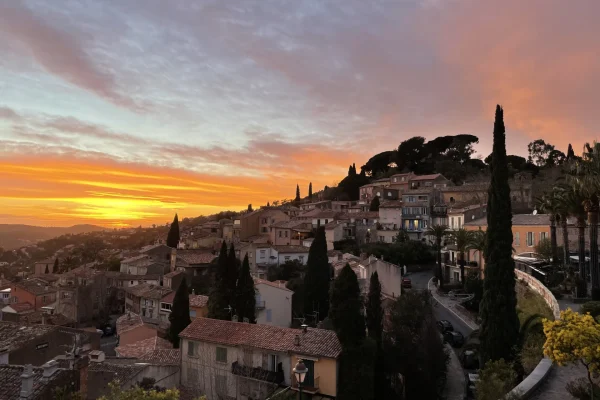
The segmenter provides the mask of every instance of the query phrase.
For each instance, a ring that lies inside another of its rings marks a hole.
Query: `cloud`
[[[0,2],[0,32],[5,39],[17,42],[26,48],[34,59],[47,71],[75,85],[91,92],[119,106],[138,111],[140,107],[130,98],[121,94],[113,76],[99,69],[90,58],[75,35],[70,35],[48,23],[26,7],[24,2],[19,1],[13,2]]]

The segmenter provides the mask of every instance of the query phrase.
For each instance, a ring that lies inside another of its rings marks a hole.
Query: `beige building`
[[[292,296],[294,292],[286,288],[286,281],[278,281],[272,282],[265,280],[255,279],[256,297],[256,315],[257,323],[282,327],[290,327],[292,322]]]
[[[291,220],[289,221],[281,221],[271,225],[269,234],[271,243],[275,245],[301,245],[303,240],[308,237],[312,230],[312,226],[310,222],[299,220]]]
[[[240,231],[239,236],[240,240],[245,240],[253,236],[262,235],[269,235],[271,225],[281,221],[287,221],[291,218],[282,211],[278,209],[266,207],[246,214],[240,217]]]

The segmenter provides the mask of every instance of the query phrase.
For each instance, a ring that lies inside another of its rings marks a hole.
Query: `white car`
[[[523,252],[525,253],[520,253],[512,256],[515,261],[530,262],[540,261],[541,259],[537,253],[531,252]]]

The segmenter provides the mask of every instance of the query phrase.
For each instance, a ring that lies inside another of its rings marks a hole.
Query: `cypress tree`
[[[190,310],[188,289],[185,277],[184,277],[175,294],[171,312],[169,316],[170,324],[168,334],[168,340],[172,343],[174,348],[179,348],[180,341],[179,336],[180,332],[184,330],[191,322],[190,315]]]
[[[47,263],[45,267],[45,272],[43,273],[48,274],[49,273],[49,269]]]
[[[295,202],[299,202],[301,200],[300,195],[300,191],[299,186],[297,183],[296,193]]]
[[[379,196],[375,196],[371,201],[369,211],[379,211],[380,203]]]
[[[253,212],[253,209],[252,204],[248,204],[247,211],[249,212]]]
[[[567,160],[573,160],[575,159],[575,155],[571,144],[569,143],[568,147],[567,156],[566,155]]]
[[[248,255],[246,254],[242,263],[239,277],[237,281],[236,296],[237,303],[236,308],[236,312],[240,321],[243,321],[244,317],[248,319],[250,323],[256,323],[256,315],[255,311],[256,303],[256,292],[253,279],[251,275],[249,266]]]
[[[327,246],[324,227],[319,227],[309,250],[309,252],[304,280],[304,288],[305,290],[304,303],[305,314],[311,315],[318,311],[318,316],[315,316],[317,321],[321,321],[327,317],[329,308],[329,290],[331,278],[331,274],[327,252]]]
[[[269,207],[270,207],[270,202],[268,202],[266,206]]]
[[[59,262],[58,258],[56,258],[54,264],[53,269],[53,273],[57,274],[58,272],[59,274]]]
[[[177,248],[180,238],[180,233],[179,226],[178,215],[176,214],[170,227],[168,234],[166,243],[169,247],[173,248]]]
[[[361,344],[365,337],[365,319],[363,313],[363,305],[361,300],[360,289],[357,277],[355,273],[347,263],[342,269],[339,275],[334,281],[331,292],[329,316],[339,340],[343,348],[348,348],[355,347]]]
[[[492,159],[490,168],[491,174],[491,183],[488,192],[486,246],[484,253],[485,261],[484,292],[480,307],[481,325],[481,353],[483,361],[504,359],[508,361],[514,360],[520,325],[516,309],[517,302],[515,288],[514,262],[511,256],[513,239],[512,232],[512,216],[506,152],[505,133],[502,108],[497,106],[494,126]]]
[[[236,305],[236,295],[237,283],[239,275],[238,259],[235,254],[234,244],[231,244],[228,255],[227,260],[227,276],[226,291],[227,295],[228,303],[234,309]]]
[[[376,343],[377,348],[375,357],[374,378],[374,399],[384,399],[386,390],[389,386],[386,378],[385,369],[385,362],[383,350],[383,325],[384,311],[382,305],[381,284],[376,270],[370,277],[369,290],[366,303],[366,324],[368,332],[368,336]]]
[[[233,305],[229,303],[230,299],[227,285],[228,279],[228,262],[227,245],[223,241],[217,263],[217,268],[215,274],[215,283],[210,292],[208,303],[208,312],[207,317],[210,318],[225,320],[230,320],[231,315],[228,307]]]
[[[313,197],[312,190],[312,182],[310,182],[309,185],[308,191],[308,195],[309,201],[312,201],[312,195]]]

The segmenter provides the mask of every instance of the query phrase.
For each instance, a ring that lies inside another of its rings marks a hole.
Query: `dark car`
[[[410,278],[403,278],[402,281],[402,287],[405,288],[412,288],[412,282]]]
[[[464,343],[464,337],[460,332],[452,331],[448,331],[444,333],[444,340],[448,343],[453,347],[461,347]]]
[[[436,322],[436,324],[441,333],[450,332],[454,330],[453,327],[453,326],[449,321],[445,320],[440,320]]]

